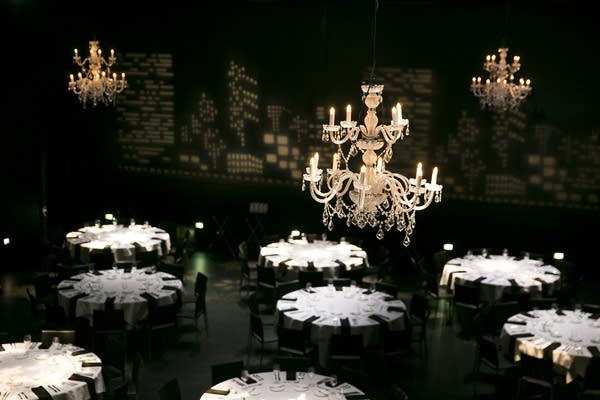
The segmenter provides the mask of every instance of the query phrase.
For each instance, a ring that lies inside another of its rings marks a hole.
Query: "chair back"
[[[44,309],[45,315],[44,328],[50,330],[60,330],[66,328],[68,324],[68,319],[64,309],[62,306],[54,304],[46,304]]]
[[[479,286],[469,286],[455,281],[454,288],[454,298],[455,302],[460,302],[470,304],[477,305],[479,304],[480,294]]]
[[[478,337],[477,340],[477,347],[479,352],[480,360],[485,362],[494,367],[499,367],[500,363],[497,346],[495,342],[485,337]]]
[[[41,330],[41,342],[45,345],[49,345],[52,341],[54,337],[58,337],[61,344],[71,344],[75,343],[75,330]]]
[[[173,378],[160,387],[158,392],[159,396],[159,400],[181,400],[181,393],[179,383],[177,378]]]
[[[589,361],[583,381],[583,386],[585,390],[600,390],[600,358],[596,357],[592,357]]]
[[[159,258],[157,249],[155,249],[148,251],[142,248],[136,246],[136,251],[135,258],[138,264],[138,267],[145,267],[154,266],[158,264]]]
[[[184,272],[184,267],[182,263],[172,263],[160,261],[157,267],[157,271],[165,272],[174,276],[179,280],[183,280]]]
[[[313,287],[322,286],[324,285],[324,275],[323,271],[313,270],[299,270],[298,273],[298,278],[300,287],[303,288],[306,286],[306,283],[310,282]]]
[[[363,335],[361,334],[352,335],[336,334],[332,334],[330,340],[330,356],[333,358],[360,358],[363,352]]]
[[[280,365],[280,369],[286,371],[307,371],[313,364],[312,360],[308,357],[300,356],[275,356],[275,362]]]
[[[477,338],[481,334],[483,327],[480,325],[482,324],[481,311],[477,306],[471,304],[456,302],[454,305],[454,314],[456,319],[458,331],[457,336],[464,340],[472,340]]]
[[[376,291],[382,292],[392,296],[395,298],[397,297],[399,290],[399,286],[392,283],[386,282],[376,282],[375,285]]]
[[[274,268],[257,266],[257,281],[259,285],[262,283],[273,286],[273,287],[277,285],[276,284],[275,272]]]
[[[258,315],[251,313],[250,314],[250,327],[252,335],[258,340],[262,343],[264,340],[264,331],[263,324],[261,319]]]
[[[489,332],[495,335],[499,335],[503,325],[511,316],[518,314],[521,310],[520,304],[516,301],[508,301],[504,302],[500,302],[494,303],[491,307],[489,311],[488,320],[489,328]]]
[[[103,310],[97,309],[93,311],[93,326],[95,331],[120,331],[125,329],[124,311],[121,309]]]
[[[241,372],[244,368],[244,363],[240,360],[235,361],[211,365],[211,372],[212,386],[232,378],[239,377],[241,376]]]
[[[451,259],[452,259],[452,252],[451,252],[447,250],[441,250],[439,251],[434,253],[432,257],[433,259],[433,263],[434,269],[437,274],[441,274],[447,262]]]
[[[195,282],[195,292],[196,296],[200,296],[205,297],[207,289],[207,287],[208,277],[204,274],[201,272],[197,272]]]
[[[50,276],[45,274],[34,277],[34,282],[35,296],[39,299],[46,298],[53,295],[52,282]]]
[[[95,265],[95,270],[104,270],[111,269],[113,265],[114,261],[114,255],[110,249],[104,249],[100,251],[90,251],[89,256],[89,261]]]
[[[303,330],[294,329],[288,328],[278,325],[277,327],[278,345],[279,351],[289,353],[303,355],[306,353],[307,345],[307,339],[305,334]]]
[[[522,376],[543,380],[552,383],[553,381],[553,362],[551,358],[538,358],[521,352],[519,364]]]

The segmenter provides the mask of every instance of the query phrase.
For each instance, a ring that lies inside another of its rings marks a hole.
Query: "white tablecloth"
[[[405,330],[404,311],[390,311],[387,307],[398,307],[406,310],[406,305],[400,300],[384,301],[392,297],[382,292],[376,292],[369,294],[363,294],[371,292],[361,288],[342,287],[341,292],[329,287],[316,287],[311,289],[315,293],[309,293],[304,289],[291,292],[282,297],[277,303],[276,310],[276,319],[280,318],[279,314],[283,312],[283,323],[284,327],[295,329],[303,329],[304,321],[314,316],[320,317],[311,323],[310,337],[312,343],[318,345],[319,351],[319,361],[322,366],[326,366],[329,353],[329,343],[331,335],[335,333],[341,333],[341,319],[347,318],[350,326],[350,334],[363,334],[363,345],[366,346],[377,343],[379,339],[379,322],[368,317],[376,314],[386,321],[390,330]],[[284,311],[292,308],[298,309],[291,311]]]
[[[75,316],[88,318],[93,325],[93,309],[104,310],[107,297],[115,297],[114,305],[115,309],[123,309],[125,320],[130,327],[134,326],[137,322],[146,318],[148,314],[148,302],[141,294],[148,293],[155,298],[157,305],[174,304],[177,300],[177,291],[163,287],[171,286],[183,291],[183,283],[170,274],[162,272],[158,272],[149,275],[143,270],[134,270],[130,273],[125,273],[123,269],[99,271],[100,275],[89,273],[82,273],[62,281],[58,285],[58,302],[68,314],[70,301],[74,297],[83,293],[88,295],[77,299],[75,311]]]
[[[367,253],[359,247],[350,243],[340,243],[329,241],[315,240],[313,243],[306,240],[290,240],[271,243],[261,248],[258,260],[258,265],[270,267],[276,267],[283,263],[286,266],[293,269],[299,269],[308,267],[309,262],[313,262],[316,269],[323,271],[325,277],[334,277],[338,275],[338,271],[343,267],[348,269],[358,267],[369,267]]]
[[[79,257],[82,262],[89,262],[89,252],[93,250],[101,250],[109,246],[112,251],[116,261],[134,261],[136,252],[135,243],[139,244],[147,251],[157,250],[159,257],[164,255],[162,249],[164,242],[167,252],[171,246],[169,234],[160,228],[142,225],[131,225],[127,227],[109,224],[110,225],[94,226],[80,228],[77,232],[69,232],[66,236],[66,244],[72,257],[76,259],[76,247],[80,246],[80,253]]]
[[[25,344],[20,342],[15,344],[2,344],[0,350],[0,398],[9,400],[18,399],[39,399],[30,389],[41,386],[55,399],[84,400],[91,399],[86,382],[68,379],[74,374],[85,376],[93,379],[97,394],[105,392],[105,387],[100,366],[82,367],[82,362],[95,363],[100,363],[101,359],[91,352],[79,355],[72,355],[73,352],[80,352],[84,350],[67,344],[61,345],[52,345],[48,350],[37,349],[38,343]],[[8,397],[2,397],[8,392]]]
[[[584,376],[590,358],[594,356],[600,356],[598,349],[600,345],[600,315],[594,315],[584,312],[565,310],[557,311],[565,315],[558,315],[556,310],[536,310],[528,312],[529,316],[521,314],[510,317],[503,327],[501,337],[503,348],[507,351],[509,356],[514,356],[517,361],[521,352],[538,358],[551,357],[555,365],[562,368],[566,373],[567,383],[577,376]],[[515,346],[510,346],[512,340]]]
[[[208,391],[201,396],[201,400],[236,399],[293,400],[341,400],[345,399],[344,395],[358,395],[364,393],[349,383],[340,382],[333,388],[327,385],[329,377],[317,374],[310,375],[305,372],[296,372],[296,380],[287,380],[286,371],[280,371],[278,382],[275,378],[273,372],[256,373],[248,375],[257,383],[246,384],[238,377],[219,383],[210,389],[230,391],[227,395],[213,394]]]
[[[518,291],[529,292],[533,295],[541,294],[543,284],[549,286],[550,294],[560,283],[560,270],[550,265],[544,265],[541,261],[530,259],[517,259],[511,256],[493,255],[486,257],[478,256],[466,256],[462,258],[455,258],[447,262],[444,267],[440,281],[440,286],[449,286],[452,290],[456,281],[465,284],[474,284],[477,280],[480,284],[481,301],[492,302],[498,301],[506,291],[510,291],[514,286]]]

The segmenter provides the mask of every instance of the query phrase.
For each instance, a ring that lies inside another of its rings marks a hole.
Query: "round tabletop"
[[[305,239],[298,239],[271,243],[261,248],[258,260],[258,265],[269,267],[278,266],[285,266],[297,269],[307,268],[311,262],[317,270],[323,270],[325,277],[337,276],[337,271],[341,268],[349,269],[359,267],[369,267],[367,253],[359,247],[353,244],[344,242],[336,242],[321,240],[309,241]]]
[[[90,386],[98,393],[105,392],[105,386],[101,372],[102,368],[100,358],[92,352],[67,344],[52,344],[48,349],[39,349],[40,343],[24,343],[9,343],[0,345],[0,392],[2,400],[23,399],[34,399],[43,398],[47,393],[53,398],[60,398],[78,400],[85,400],[90,399]]]
[[[66,233],[66,244],[73,259],[79,258],[82,262],[89,262],[89,251],[102,250],[109,247],[112,251],[116,261],[135,261],[136,246],[141,246],[146,251],[151,251],[156,250],[159,257],[165,255],[171,247],[170,239],[170,235],[162,229],[146,225],[140,225],[132,224],[128,226],[110,224],[104,225],[97,225],[80,228],[78,231]],[[79,257],[77,257],[77,250],[79,250]]]
[[[557,310],[535,310],[514,315],[507,320],[502,329],[501,339],[508,355],[518,360],[521,353],[540,358],[551,358],[555,365],[562,367],[566,372],[567,383],[577,376],[584,376],[590,358],[600,356],[600,314],[594,314],[578,311],[555,309]]]
[[[332,285],[328,286],[297,290],[289,293],[278,300],[276,307],[276,318],[281,320],[284,327],[301,330],[305,328],[305,324],[310,324],[310,334],[311,342],[318,345],[320,364],[325,366],[328,358],[330,337],[333,333],[341,333],[346,327],[350,334],[363,334],[363,346],[377,343],[379,339],[379,326],[384,323],[391,330],[405,330],[405,318],[406,306],[402,301],[382,292],[375,292],[357,287],[342,287],[338,290]]]
[[[269,372],[249,374],[250,380],[245,382],[240,378],[236,377],[219,383],[208,390],[199,398],[203,400],[236,399],[286,400],[290,399],[307,400],[314,399],[339,400],[348,399],[354,396],[358,397],[365,394],[350,383],[340,382],[335,386],[331,387],[331,378],[323,375],[313,373],[280,371],[278,380],[274,372]]]
[[[178,292],[183,290],[183,282],[170,274],[163,272],[155,272],[133,269],[129,273],[122,269],[113,269],[79,274],[62,281],[58,285],[58,302],[68,314],[71,309],[72,302],[76,302],[75,307],[75,316],[88,318],[93,326],[93,310],[105,310],[107,301],[112,302],[115,309],[123,309],[126,323],[130,326],[134,326],[137,322],[146,318],[148,314],[148,301],[153,302],[158,305],[174,304],[178,298]]]
[[[481,289],[480,293],[482,301],[493,302],[498,301],[506,291],[514,289],[532,293],[542,293],[543,287],[547,286],[550,294],[560,282],[560,271],[552,265],[544,265],[542,261],[527,258],[519,259],[512,256],[500,255],[489,255],[485,257],[480,255],[469,255],[464,257],[452,259],[445,264],[440,281],[440,286],[448,286],[453,290],[455,282],[472,285],[479,284]]]

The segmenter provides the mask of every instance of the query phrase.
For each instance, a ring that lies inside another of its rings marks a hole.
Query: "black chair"
[[[600,390],[600,358],[596,357],[592,357],[589,361],[584,378],[583,377],[582,386],[583,390]]]
[[[250,313],[258,316],[262,321],[263,326],[272,326],[276,325],[275,317],[272,309],[261,309],[260,304],[257,298],[257,293],[252,293],[248,298],[247,302]]]
[[[600,314],[600,305],[596,304],[586,303],[587,304],[582,304],[581,309],[584,313],[585,312],[593,314]]]
[[[399,290],[400,290],[399,286],[393,283],[382,281],[379,281],[375,282],[375,289],[376,291],[385,293],[395,298],[397,298]]]
[[[109,337],[117,337],[121,340],[126,341],[126,324],[124,316],[124,311],[121,309],[117,309],[101,310],[97,309],[93,311],[92,340],[92,347],[96,353],[102,354],[109,345],[108,340]]]
[[[499,347],[495,340],[484,336],[481,336],[476,339],[477,349],[476,360],[474,364],[474,374],[476,378],[473,383],[473,390],[475,395],[477,395],[477,378],[481,376],[481,367],[484,366],[493,371],[497,386],[500,386],[507,381],[510,373],[508,372],[517,369],[517,364],[509,360],[501,354]]]
[[[478,286],[473,286],[465,284],[455,281],[454,286],[454,301],[459,302],[476,305],[476,306],[480,304],[480,291]]]
[[[164,272],[174,276],[175,277],[183,282],[184,274],[184,265],[181,263],[175,263],[167,262],[163,260],[159,260],[157,267],[157,271]]]
[[[60,305],[52,304],[47,304],[44,309],[44,313],[45,317],[43,324],[43,329],[54,330],[59,330],[63,329],[70,328],[70,324],[64,309]]]
[[[177,313],[177,304],[168,304],[154,307],[150,307],[148,317],[144,323],[144,327],[143,329],[147,338],[147,355],[149,360],[152,360],[152,356],[154,348],[154,336],[162,332],[166,333],[164,336],[163,346],[158,349],[162,351],[169,341],[169,333],[177,329],[176,319]]]
[[[206,304],[206,300],[208,277],[201,272],[197,272],[195,282],[195,297],[193,301],[193,308],[188,307],[192,302],[188,301],[183,302],[183,306],[179,313],[176,316],[176,320],[181,319],[190,319],[194,321],[195,330],[198,330],[198,319],[203,316],[206,333],[208,337],[208,321]]]
[[[432,257],[434,270],[436,274],[442,274],[444,268],[446,264],[449,260],[453,258],[452,252],[447,250],[441,250],[433,253]]]
[[[517,399],[526,399],[538,397],[544,399],[553,399],[560,379],[553,371],[553,362],[551,358],[538,358],[521,352],[519,361],[520,377],[517,386]]]
[[[94,264],[96,270],[107,270],[112,268],[114,261],[114,255],[110,249],[104,249],[99,251],[95,250],[90,251],[89,256],[89,262]]]
[[[75,344],[75,330],[49,330],[43,329],[41,332],[41,340],[42,344],[47,345],[52,343],[54,337],[58,338],[61,344]]]
[[[312,359],[308,357],[300,356],[275,356],[275,362],[280,365],[281,370],[290,371],[308,371],[309,368],[315,364]]]
[[[354,267],[356,268],[344,269],[343,267],[340,275],[341,277],[349,279],[350,281],[354,281],[357,285],[362,285],[363,281],[363,279],[368,273],[366,267]]]
[[[159,258],[158,251],[159,250],[155,249],[148,251],[140,247],[136,246],[136,252],[135,257],[138,267],[142,268],[146,267],[155,266],[159,263]]]
[[[102,350],[94,351],[102,360],[102,375],[108,391],[103,396],[110,398],[117,398],[126,394],[128,385],[127,370],[127,361],[126,352],[127,354],[126,338],[124,334],[120,335],[113,335],[105,336]]]
[[[49,274],[43,274],[35,277],[33,281],[34,285],[35,295],[38,301],[44,304],[57,304],[57,293],[55,288],[53,285],[52,279]]]
[[[342,334],[332,334],[330,340],[329,360],[333,368],[340,367],[343,365],[356,366],[360,367],[361,359],[364,350],[363,339],[363,335],[361,334],[352,335]]]
[[[160,387],[158,392],[159,396],[159,400],[181,400],[181,392],[179,382],[177,378],[173,378],[164,384]]]
[[[249,259],[248,250],[246,241],[242,241],[238,246],[238,262],[240,266],[240,274],[239,289],[240,293],[245,290],[247,295],[248,295],[251,290],[256,290],[256,286],[253,285],[253,282],[257,279],[257,275],[256,266],[251,266]]]
[[[298,276],[299,286],[302,288],[306,287],[306,283],[310,282],[313,287],[322,286],[324,285],[324,276],[323,271],[313,270],[308,269],[298,270]]]
[[[264,298],[269,305],[274,308],[276,300],[279,296],[292,290],[298,286],[298,281],[296,280],[283,282],[276,280],[275,269],[271,267],[265,267],[257,266],[257,288],[262,298]]]
[[[278,350],[281,353],[303,356],[311,356],[314,350],[314,346],[309,341],[308,335],[302,330],[287,328],[279,325],[277,326]]]
[[[512,316],[518,314],[521,310],[520,304],[516,301],[509,301],[505,302],[498,302],[491,305],[488,309],[486,319],[485,317],[486,325],[485,332],[495,337],[498,337],[505,322]]]
[[[237,377],[241,377],[241,372],[244,368],[244,364],[242,360],[216,364],[211,364],[211,379],[212,385],[215,385],[226,380]]]
[[[457,331],[456,334],[458,338],[468,341],[477,339],[483,333],[483,319],[481,315],[481,309],[475,305],[459,302],[454,303],[454,316],[457,327]]]
[[[536,298],[531,298],[529,301],[529,305],[528,310],[536,309],[540,309],[544,310],[547,309],[551,309],[553,306],[558,304],[558,298],[554,297],[540,297]]]
[[[250,330],[248,340],[248,354],[247,356],[249,365],[249,360],[252,349],[253,342],[256,341],[260,344],[260,367],[262,364],[264,349],[265,344],[276,343],[278,340],[276,333],[269,330],[265,333],[262,321],[259,316],[252,313],[249,314],[250,326]]]

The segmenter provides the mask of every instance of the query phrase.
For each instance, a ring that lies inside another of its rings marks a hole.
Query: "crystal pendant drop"
[[[380,227],[376,234],[377,239],[382,240],[384,237],[385,236],[383,231]]]
[[[410,239],[408,235],[406,235],[403,241],[403,245],[406,247],[408,247],[410,244]]]

